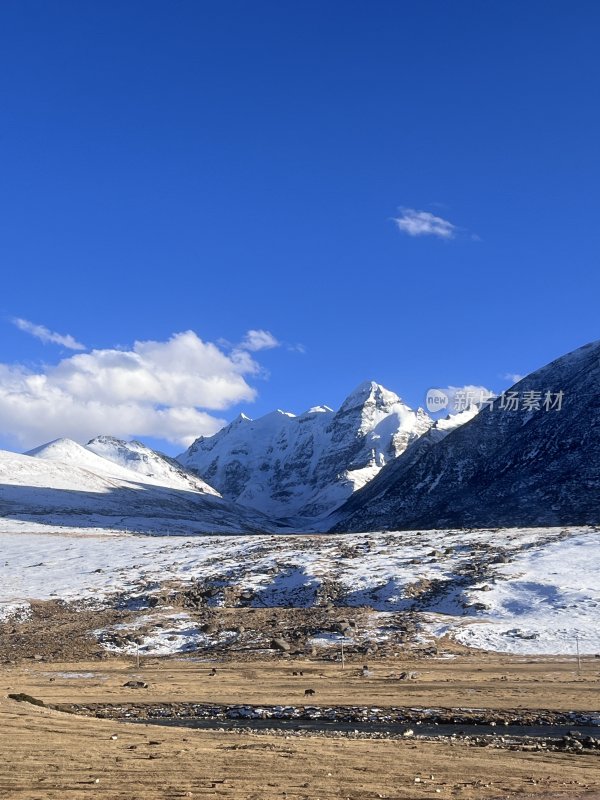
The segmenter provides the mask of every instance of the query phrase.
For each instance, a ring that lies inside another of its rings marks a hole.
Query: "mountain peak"
[[[172,488],[217,495],[219,493],[197,476],[187,472],[183,467],[174,460],[152,449],[137,440],[126,441],[112,436],[102,435],[90,440],[84,449],[94,456],[137,474],[158,484]]]
[[[102,452],[96,452],[93,448],[83,446],[68,438],[59,438],[35,448],[25,453],[26,456],[30,456],[41,460],[58,462],[72,465],[104,474],[117,474],[123,477],[122,470],[118,467],[115,473],[115,465],[105,458]]]
[[[295,418],[296,415],[290,412],[285,411],[281,409],[276,409],[266,414],[259,418],[259,421],[265,422],[272,421],[274,422],[281,421],[282,418],[291,419]]]
[[[384,388],[379,384],[372,380],[365,380],[358,385],[347,397],[358,396],[368,396],[378,390]]]
[[[86,443],[85,447],[93,451],[95,446],[121,446],[119,445],[127,446],[127,442],[116,437],[109,435],[102,434],[93,438]]]
[[[600,342],[594,342],[557,359],[522,379],[515,391],[516,403],[511,407],[497,403],[478,412],[475,407],[436,423],[420,447],[406,453],[382,470],[364,494],[359,493],[340,510],[338,530],[351,531],[452,528],[525,527],[597,524],[600,520],[600,416],[597,399],[600,382]]]
[[[358,385],[345,399],[340,408],[340,412],[363,406],[369,403],[373,403],[379,407],[387,406],[402,402],[400,397],[393,392],[372,380],[367,380]]]
[[[309,408],[304,415],[310,415],[328,413],[333,413],[333,409],[326,405],[320,405]]]
[[[252,419],[244,413],[240,412],[232,421],[229,425],[237,425],[252,421]]]
[[[372,478],[385,464],[407,448],[431,426],[432,421],[424,412],[411,410],[399,397],[374,381],[365,381],[355,389],[337,412],[325,405],[315,406],[298,416],[278,409],[257,419],[250,425],[242,425],[240,417],[212,437],[200,438],[184,453],[178,457],[179,462],[206,480],[228,499],[279,518],[304,517],[314,519],[340,505],[356,489]]]
[[[82,446],[73,440],[65,437],[62,437],[43,444],[26,452],[24,455],[31,456],[41,456],[52,455],[57,458],[61,455],[65,455],[69,453],[78,452],[85,449]]]

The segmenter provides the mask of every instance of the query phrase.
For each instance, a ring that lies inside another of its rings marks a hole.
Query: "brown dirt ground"
[[[600,662],[593,658],[583,659],[581,676],[577,675],[575,662],[567,658],[520,658],[488,654],[458,655],[452,659],[430,659],[391,658],[368,662],[372,677],[364,679],[360,673],[365,658],[356,656],[348,660],[344,671],[339,664],[278,656],[267,661],[243,662],[198,661],[187,659],[142,659],[138,670],[133,659],[47,663],[31,660],[0,667],[0,694],[24,691],[49,703],[186,702],[276,704],[304,704],[304,689],[313,688],[317,692],[311,702],[320,705],[360,705],[495,708],[600,711]],[[147,690],[125,689],[122,684],[138,677],[150,684]],[[403,671],[417,671],[416,680],[400,681],[394,676]],[[62,676],[63,672],[94,673],[90,680]],[[211,678],[208,673],[214,665],[217,675]],[[302,670],[303,676],[293,676],[292,672]]]
[[[484,800],[488,798],[516,798],[524,790],[539,798],[559,797],[571,800],[600,798],[600,766],[598,756],[523,752],[473,748],[460,744],[260,736],[127,725],[79,717],[4,699],[0,701],[0,796],[4,800],[85,800],[91,797],[113,800],[172,800],[176,798],[227,797],[236,800],[267,800],[284,797],[288,800],[371,800],[377,798],[400,800],[445,797]]]
[[[128,611],[71,609],[45,602],[36,607],[30,621],[0,625],[0,660],[11,662],[0,665],[0,800],[77,800],[95,797],[111,800],[168,800],[186,797],[228,797],[234,800],[330,800],[412,799],[446,797],[480,800],[529,797],[600,800],[600,755],[594,753],[525,752],[474,747],[462,742],[450,743],[271,736],[129,725],[65,714],[6,699],[9,692],[26,692],[48,703],[202,702],[302,705],[306,688],[316,689],[311,702],[320,705],[355,705],[498,708],[600,711],[600,660],[586,656],[579,676],[573,659],[511,657],[469,651],[444,641],[441,649],[454,651],[455,658],[437,659],[403,649],[397,657],[350,655],[344,671],[337,662],[267,653],[258,660],[256,652],[214,652],[206,660],[145,658],[137,669],[134,659],[106,657],[89,630],[131,618]],[[292,630],[306,622],[295,610],[235,610],[236,620],[271,631]],[[148,690],[125,689],[123,683],[139,677],[149,684]],[[416,680],[401,681],[396,677],[401,671],[416,671]],[[365,679],[359,673],[366,662],[373,676]],[[74,678],[67,673],[93,673],[89,678]],[[210,619],[217,615],[211,608],[200,613]],[[218,673],[212,678],[208,674],[213,665]]]
[[[35,601],[30,601],[31,615],[22,621],[12,620],[0,622],[0,662],[18,661],[36,654],[42,655],[46,660],[74,660],[95,658],[103,658],[107,655],[91,632],[104,626],[130,621],[134,614],[109,608],[98,609],[94,610],[79,606],[68,606],[59,601]]]

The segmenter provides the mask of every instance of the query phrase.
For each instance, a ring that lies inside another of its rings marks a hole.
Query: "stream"
[[[241,729],[260,730],[277,730],[299,732],[332,732],[374,734],[409,735],[406,731],[412,731],[414,735],[422,737],[457,736],[473,737],[490,736],[511,738],[537,738],[560,739],[575,732],[582,738],[589,737],[600,738],[600,727],[589,725],[496,725],[482,724],[412,723],[332,720],[314,719],[284,719],[280,718],[258,719],[221,719],[177,717],[175,718],[148,718],[142,719],[120,718],[118,721],[207,730],[237,730]]]

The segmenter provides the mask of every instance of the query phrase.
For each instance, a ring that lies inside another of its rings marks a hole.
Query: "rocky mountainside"
[[[200,437],[177,459],[183,466],[196,473],[227,498],[276,518],[313,520],[328,513],[346,500],[352,493],[372,479],[388,462],[394,459],[431,428],[433,421],[422,409],[412,410],[394,393],[373,382],[365,382],[348,396],[337,412],[326,406],[316,407],[298,416],[278,410],[254,421],[243,415],[211,437]]]
[[[238,506],[205,489],[201,481],[195,489],[193,475],[187,482],[183,473],[147,475],[113,462],[68,439],[60,439],[35,449],[24,455],[0,451],[0,527],[4,530],[20,530],[24,525],[35,528],[102,529],[140,531],[148,533],[236,533],[274,530],[270,521],[257,512]]]
[[[363,531],[381,529],[395,529],[600,524],[600,342],[594,342],[558,359],[520,381],[490,406],[482,409],[474,418],[436,442],[434,432],[380,472],[370,485],[350,498],[332,517],[333,530]]]

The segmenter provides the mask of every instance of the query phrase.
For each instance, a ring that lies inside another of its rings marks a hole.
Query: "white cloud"
[[[301,343],[297,343],[295,344],[291,344],[287,345],[288,351],[303,354],[307,354],[307,349],[305,345]]]
[[[502,376],[504,380],[509,381],[511,385],[517,383],[525,377],[525,376],[518,373],[506,373]]]
[[[21,318],[14,318],[12,321],[15,326],[21,330],[39,339],[45,343],[52,343],[61,345],[66,348],[77,351],[85,350],[86,347],[69,334],[64,335],[50,330],[46,327]]]
[[[138,341],[129,350],[101,349],[68,357],[51,366],[32,371],[20,365],[0,364],[0,430],[10,434],[17,445],[28,448],[63,435],[82,442],[101,433],[123,436],[153,436],[186,446],[199,435],[210,435],[224,425],[224,420],[208,412],[225,410],[238,402],[254,400],[257,391],[246,382],[246,376],[261,374],[261,367],[248,352],[238,350],[228,354],[213,343],[203,341],[192,331],[175,334],[167,341]]]
[[[239,346],[240,349],[255,352],[266,349],[272,349],[280,346],[280,342],[268,331],[260,329],[256,330],[249,330]]]
[[[457,227],[448,221],[427,211],[420,211],[408,208],[400,208],[401,215],[393,219],[399,230],[413,237],[424,236],[434,236],[439,238],[448,239],[455,238],[458,231]]]
[[[442,389],[449,399],[448,407],[445,409],[445,413],[452,415],[457,413],[474,404],[480,405],[497,394],[491,390],[481,385],[475,385],[453,386],[451,385]]]

